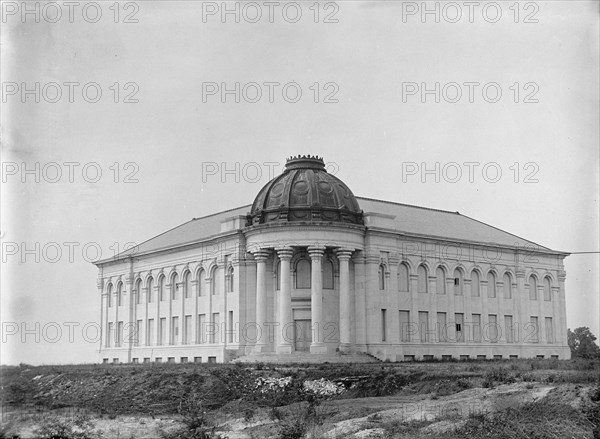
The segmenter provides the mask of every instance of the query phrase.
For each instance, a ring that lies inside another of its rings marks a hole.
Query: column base
[[[276,349],[277,354],[291,354],[293,350],[291,344],[286,344],[284,345],[278,345]]]
[[[323,343],[315,343],[310,345],[310,353],[313,354],[326,354],[327,352],[327,346]]]
[[[352,344],[348,343],[341,343],[339,347],[339,351],[343,353],[353,353],[354,351]]]
[[[252,349],[252,353],[257,354],[258,354],[270,351],[269,350],[267,345],[260,344],[262,345],[255,345]]]

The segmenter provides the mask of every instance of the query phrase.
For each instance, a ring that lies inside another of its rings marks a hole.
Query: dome
[[[348,187],[338,178],[327,172],[322,158],[307,156],[299,156],[287,159],[284,172],[269,182],[260,190],[253,203],[251,211],[248,217],[248,225],[255,225],[273,222],[331,222],[363,225],[363,216],[356,198]]]

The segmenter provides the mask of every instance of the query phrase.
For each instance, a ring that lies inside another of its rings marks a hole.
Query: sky
[[[424,3],[399,1],[283,2],[271,8],[263,2],[138,1],[125,3],[81,2],[72,9],[60,2],[47,6],[43,3],[2,2],[1,44],[2,109],[1,274],[2,364],[96,362],[97,326],[100,317],[95,260],[106,257],[194,218],[251,203],[262,186],[282,171],[287,157],[302,154],[322,155],[330,171],[345,182],[356,195],[459,212],[557,251],[597,253],[571,255],[565,260],[568,327],[589,326],[594,334],[600,334],[599,271],[599,9],[595,1],[479,2],[471,10],[461,2],[434,2]]]

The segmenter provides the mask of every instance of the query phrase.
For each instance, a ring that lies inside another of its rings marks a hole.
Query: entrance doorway
[[[294,347],[295,351],[310,351],[310,345],[312,341],[311,320],[306,320],[303,319],[299,320],[294,320]]]

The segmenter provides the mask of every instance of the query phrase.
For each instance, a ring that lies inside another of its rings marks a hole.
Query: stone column
[[[565,288],[566,272],[561,269],[558,273],[559,290],[557,299],[559,303],[560,326],[556,325],[557,329],[556,339],[557,343],[560,343],[565,350],[565,357],[566,359],[570,358],[570,351],[568,347],[567,329],[566,308],[566,295]]]
[[[322,258],[324,254],[325,248],[318,246],[312,246],[307,249],[311,259],[311,314],[313,333],[312,342],[310,348],[310,353],[327,353],[327,348],[323,341],[323,321],[322,310],[323,306],[322,287]]]
[[[266,275],[266,262],[270,252],[262,248],[254,253],[254,257],[256,261],[257,268],[256,289],[256,315],[257,335],[257,340],[255,345],[254,352],[258,353],[267,351],[268,337],[267,328],[264,326],[267,318],[267,298]]]
[[[192,329],[193,333],[192,344],[200,344],[200,336],[198,327],[199,301],[199,293],[198,289],[201,285],[202,279],[198,278],[199,279],[192,280],[191,285],[192,283],[192,288],[194,300],[194,308],[192,318]]]
[[[517,283],[517,289],[515,292],[518,298],[518,317],[518,324],[517,326],[518,330],[516,335],[515,333],[515,342],[518,342],[521,348],[519,349],[522,353],[526,347],[525,340],[528,333],[528,325],[530,321],[529,306],[530,298],[529,300],[528,290],[525,289],[525,276],[526,274],[524,269],[520,267],[516,267],[515,272]]]
[[[349,352],[352,350],[351,331],[351,306],[349,261],[352,254],[352,250],[346,249],[336,249],[336,255],[339,261],[339,294],[340,336],[340,351],[345,352]]]
[[[293,332],[290,336],[289,331],[293,326],[291,303],[291,285],[290,262],[294,251],[290,248],[277,249],[277,254],[281,262],[280,269],[280,291],[278,317],[279,327],[281,331],[279,338],[279,343],[277,347],[277,353],[290,354],[292,350]]]
[[[418,280],[418,274],[409,274],[410,282],[410,292],[411,296],[409,321],[410,327],[409,326],[410,336],[410,342],[415,343],[421,343],[420,339],[421,335],[422,328],[419,327],[419,310],[420,308],[419,303]]]
[[[107,338],[106,331],[107,333],[107,324],[105,320],[105,316],[107,316],[108,309],[107,302],[105,298],[104,287],[104,282],[103,278],[99,276],[97,280],[97,288],[100,294],[100,332],[101,336],[99,349],[100,351],[105,347]]]

